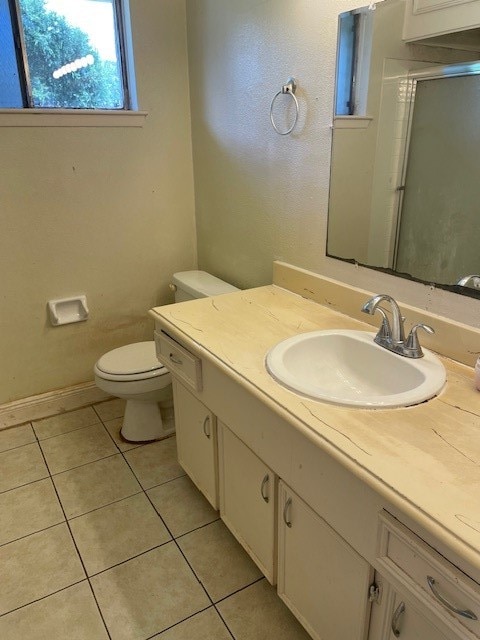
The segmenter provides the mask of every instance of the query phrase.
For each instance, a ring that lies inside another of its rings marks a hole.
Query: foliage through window
[[[124,34],[121,0],[0,0],[0,108],[117,109],[130,109],[126,70]]]

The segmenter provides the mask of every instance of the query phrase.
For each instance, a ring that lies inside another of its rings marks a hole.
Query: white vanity
[[[480,568],[480,394],[472,388],[472,369],[445,359],[447,386],[440,396],[415,407],[375,411],[340,407],[299,396],[276,383],[265,370],[265,355],[274,344],[299,333],[331,328],[372,330],[371,326],[331,309],[340,307],[331,295],[333,283],[278,263],[273,272],[276,285],[154,309],[157,354],[173,373],[179,461],[271,583],[277,586],[278,594],[316,640],[385,640],[399,637],[405,640],[471,640],[480,634]],[[460,337],[448,323],[436,327],[439,340],[465,346],[480,338],[475,330]],[[357,291],[345,299],[345,312],[361,294]]]

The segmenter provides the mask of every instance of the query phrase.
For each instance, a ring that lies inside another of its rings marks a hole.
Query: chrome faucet
[[[406,357],[415,358],[420,358],[424,355],[418,339],[417,332],[420,328],[430,334],[434,333],[433,327],[420,323],[415,325],[411,330],[407,339],[405,339],[404,326],[405,319],[402,315],[399,307],[395,299],[386,294],[379,294],[367,301],[362,308],[362,312],[372,315],[377,311],[382,315],[382,323],[378,332],[374,340],[377,344],[393,352]],[[383,301],[387,302],[391,305],[392,323],[390,324],[386,311],[382,307],[378,306]]]
[[[480,275],[474,274],[473,275],[469,275],[465,276],[458,280],[457,285],[462,286],[467,286],[476,289],[480,289]]]

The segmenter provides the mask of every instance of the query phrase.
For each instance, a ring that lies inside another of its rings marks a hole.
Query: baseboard
[[[9,403],[0,406],[0,430],[27,422],[44,418],[76,409],[94,403],[109,399],[112,396],[97,388],[94,382],[90,382],[30,397]]]

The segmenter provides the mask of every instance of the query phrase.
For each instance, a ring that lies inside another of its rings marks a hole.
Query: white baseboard
[[[31,421],[36,420],[69,411],[94,403],[109,399],[112,396],[97,388],[94,382],[90,382],[30,397],[9,403],[0,406],[0,430]]]

